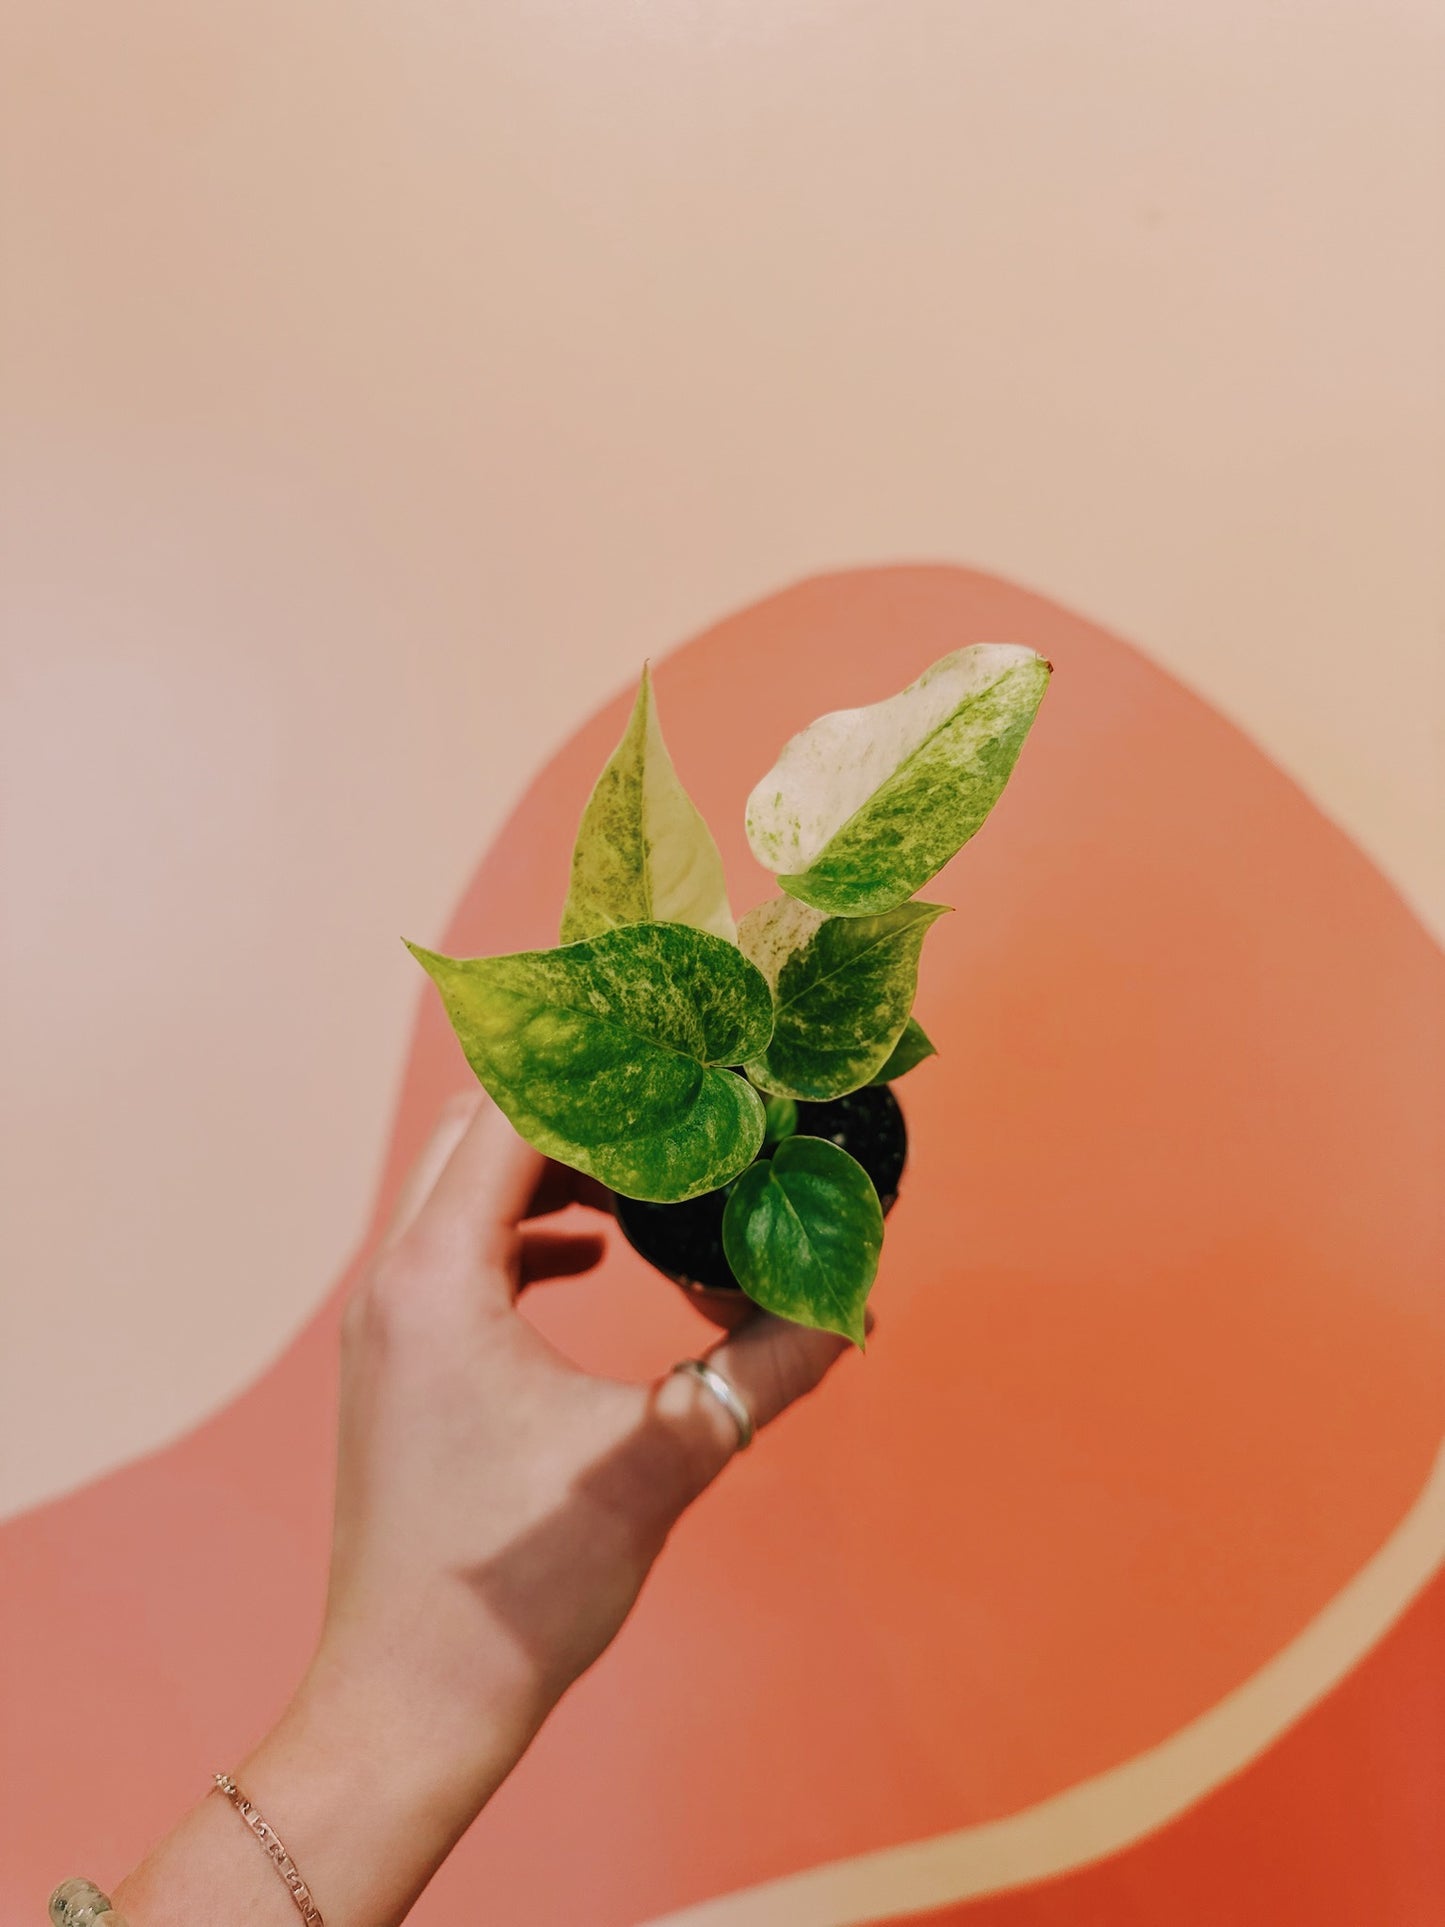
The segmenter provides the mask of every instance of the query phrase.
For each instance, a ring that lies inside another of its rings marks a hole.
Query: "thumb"
[[[705,1361],[731,1384],[748,1409],[756,1429],[761,1430],[794,1403],[816,1389],[833,1366],[854,1347],[851,1341],[834,1333],[814,1330],[764,1312],[746,1321],[709,1352]]]
[[[755,1431],[760,1431],[790,1406],[817,1388],[842,1356],[854,1347],[848,1339],[759,1312],[711,1349],[702,1360],[727,1381],[750,1416]],[[712,1477],[741,1449],[742,1437],[736,1420],[713,1391],[691,1374],[677,1374],[666,1380],[658,1395],[658,1410],[682,1428],[700,1453],[710,1448]],[[866,1324],[870,1331],[875,1321],[869,1311]]]

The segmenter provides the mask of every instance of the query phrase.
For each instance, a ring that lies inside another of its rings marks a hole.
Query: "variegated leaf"
[[[574,849],[570,885],[560,931],[564,944],[638,921],[678,921],[732,941],[736,935],[719,853],[707,826],[679,780],[660,730],[649,670],[645,668],[625,734],[600,775],[584,811]]]
[[[791,896],[833,915],[880,914],[914,895],[981,826],[1003,790],[1047,686],[1051,666],[1035,652],[1017,645],[978,644],[946,655],[900,694],[872,705],[824,715],[792,739],[749,798],[746,827],[752,851]]]
[[[767,1049],[747,1062],[748,1075],[768,1093],[815,1101],[837,1097],[869,1083],[879,1073],[902,1036],[915,995],[920,949],[928,929],[946,906],[909,901],[877,917],[830,917],[790,898],[776,898],[747,913],[739,929],[739,944],[772,986],[774,1027]]]
[[[866,1301],[877,1271],[884,1230],[880,1201],[868,1173],[850,1154],[825,1139],[803,1135],[785,1138],[770,1158],[749,1166],[733,1187],[723,1214],[723,1244],[728,1263],[744,1292],[770,1312],[809,1327],[836,1332],[864,1346]]]
[[[662,1203],[686,1199],[726,1184],[756,1156],[764,1135],[764,1106],[756,1091],[730,1068],[765,1047],[771,1028],[771,999],[764,977],[730,942],[679,923],[638,923],[552,950],[459,960],[408,945],[434,980],[471,1067],[522,1136],[539,1149],[630,1197]]]

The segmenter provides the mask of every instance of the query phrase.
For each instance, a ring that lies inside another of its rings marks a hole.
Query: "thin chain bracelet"
[[[54,1927],[94,1927],[94,1923],[103,1919],[105,1927],[128,1927],[124,1918],[113,1909],[109,1897],[87,1879],[75,1878],[64,1882],[53,1891],[48,1904],[49,1918]]]
[[[257,1838],[276,1867],[307,1927],[324,1927],[322,1914],[313,1901],[310,1890],[278,1836],[228,1775],[220,1773],[213,1776],[215,1788],[225,1796]],[[113,1927],[124,1927],[124,1923],[116,1922]]]

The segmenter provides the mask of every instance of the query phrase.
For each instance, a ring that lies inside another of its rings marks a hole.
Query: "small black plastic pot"
[[[644,1202],[613,1194],[613,1210],[624,1235],[643,1258],[687,1293],[700,1310],[725,1327],[736,1323],[749,1306],[731,1271],[722,1246],[722,1220],[730,1185],[681,1203],[664,1204]],[[907,1133],[901,1109],[889,1085],[873,1085],[825,1103],[798,1102],[796,1133],[824,1138],[838,1144],[860,1163],[873,1181],[885,1216],[896,1200],[907,1157]],[[767,1144],[760,1156],[769,1157],[774,1147]]]

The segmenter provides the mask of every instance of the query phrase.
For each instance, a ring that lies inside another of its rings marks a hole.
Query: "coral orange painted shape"
[[[1445,1577],[1436,1580],[1353,1676],[1264,1757],[1167,1829],[1129,1851],[1055,1881],[912,1918],[917,1927],[1208,1927],[1435,1927],[1445,1916],[1445,1860],[1441,1822],[1445,1795]]]
[[[1372,867],[1234,728],[1115,638],[1038,598],[968,571],[872,570],[812,581],[732,618],[677,652],[656,675],[678,770],[716,831],[739,909],[768,889],[742,840],[742,798],[784,738],[821,709],[874,700],[962,642],[1017,639],[1056,662],[1055,683],[1003,804],[930,894],[959,907],[931,936],[918,1013],[943,1053],[901,1085],[915,1151],[884,1254],[878,1340],[731,1472],[680,1529],[622,1639],[569,1699],[417,1912],[439,1922],[479,1890],[512,1927],[619,1927],[725,1890],[1014,1811],[1157,1743],[1284,1646],[1387,1536],[1420,1487],[1445,1424],[1445,1325],[1437,1184],[1445,970],[1440,955]],[[60,1875],[84,1866],[109,1879],[267,1720],[300,1665],[320,1611],[333,1393],[334,1301],[259,1386],[177,1446],[4,1529],[5,1862],[0,1898],[18,1913]],[[623,696],[568,744],[528,792],[443,937],[452,954],[551,942],[577,813],[626,712]],[[693,1313],[620,1245],[597,1275],[538,1293],[533,1315],[560,1345],[607,1370],[657,1372],[703,1337]],[[379,1205],[381,1213],[443,1096],[467,1075],[438,1007],[422,1005]]]

